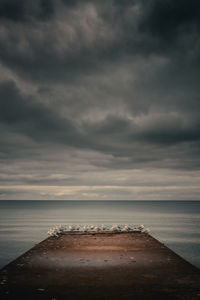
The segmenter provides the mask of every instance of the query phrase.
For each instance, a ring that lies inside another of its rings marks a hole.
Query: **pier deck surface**
[[[24,299],[28,300],[37,299],[61,300],[86,299],[92,300],[99,299],[171,299],[200,299],[200,271],[195,267],[187,262],[164,245],[148,234],[144,233],[129,232],[125,233],[101,232],[96,233],[70,232],[57,237],[51,237],[41,242],[14,261],[9,264],[0,271],[1,292],[0,299]]]

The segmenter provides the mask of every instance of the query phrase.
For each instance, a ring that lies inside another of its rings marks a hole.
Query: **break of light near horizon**
[[[199,98],[200,58],[200,1],[172,0],[104,0],[100,1],[64,0],[0,0],[0,163],[0,199],[22,199],[121,200],[200,200],[200,162],[199,147],[200,143],[199,118],[200,102]]]

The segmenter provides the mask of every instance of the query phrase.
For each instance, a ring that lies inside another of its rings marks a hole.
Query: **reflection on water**
[[[108,224],[133,224],[138,225],[143,224],[151,229],[151,234],[157,238],[186,259],[192,263],[200,267],[200,202],[196,201],[113,201],[20,201],[0,201],[0,268],[30,248],[36,243],[47,237],[46,233],[48,229],[56,225],[62,224],[66,225],[71,224],[94,224],[99,226],[103,223]]]

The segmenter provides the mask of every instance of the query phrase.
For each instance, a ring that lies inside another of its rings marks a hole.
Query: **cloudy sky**
[[[200,83],[200,0],[92,0],[0,0],[0,199],[74,199],[103,200],[112,199],[139,200],[148,199],[163,200],[200,199],[199,187],[200,183]]]

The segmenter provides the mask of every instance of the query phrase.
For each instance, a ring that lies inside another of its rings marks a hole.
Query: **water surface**
[[[35,244],[46,238],[48,229],[56,225],[81,224],[131,224],[138,225],[143,224],[151,229],[151,234],[194,265],[200,267],[200,201],[0,201],[0,268],[16,258]]]

